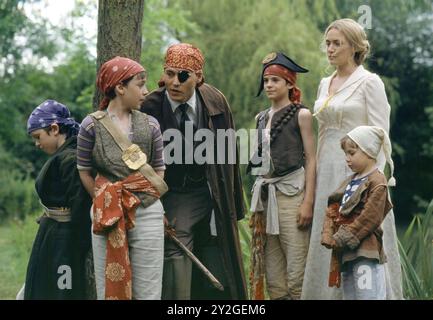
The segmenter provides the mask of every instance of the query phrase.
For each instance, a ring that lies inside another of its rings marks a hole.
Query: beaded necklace
[[[278,135],[282,130],[284,125],[287,124],[296,113],[298,109],[302,107],[298,104],[291,104],[283,113],[281,117],[274,122],[271,127],[270,134],[270,143],[271,145]]]

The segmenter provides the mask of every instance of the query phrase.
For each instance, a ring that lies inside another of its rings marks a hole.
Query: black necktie
[[[179,109],[181,114],[180,122],[179,123],[179,127],[182,133],[185,134],[185,127],[186,121],[191,121],[187,114],[187,110],[189,106],[187,103],[183,103],[178,106]]]

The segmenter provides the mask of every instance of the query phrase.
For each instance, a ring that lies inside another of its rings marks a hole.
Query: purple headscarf
[[[77,135],[79,130],[79,125],[71,116],[69,109],[64,105],[54,100],[47,100],[34,109],[27,122],[27,131],[29,134],[33,131],[39,129],[47,127],[54,123],[62,124],[69,127],[71,135]]]

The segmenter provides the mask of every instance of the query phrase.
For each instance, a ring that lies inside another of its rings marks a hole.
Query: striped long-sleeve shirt
[[[78,170],[92,170],[92,153],[95,142],[95,132],[93,119],[91,116],[87,116],[82,122],[78,136],[77,143],[77,166]],[[163,156],[163,141],[158,121],[153,117],[148,115],[149,125],[151,129],[153,142],[153,157],[149,164],[153,167],[155,171],[161,171],[165,170],[165,166]],[[132,133],[131,132],[128,137],[131,141],[132,137]]]

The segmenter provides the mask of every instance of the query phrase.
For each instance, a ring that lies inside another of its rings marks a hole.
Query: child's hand
[[[322,240],[321,244],[327,248],[328,249],[337,249],[337,245],[334,239],[332,238],[330,238],[329,241],[326,242]]]
[[[300,207],[299,210],[297,220],[298,228],[300,229],[304,229],[308,228],[311,224],[313,216],[313,210],[312,205],[306,204],[303,202]]]

